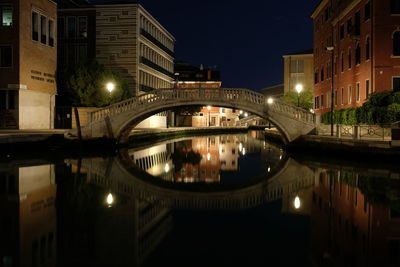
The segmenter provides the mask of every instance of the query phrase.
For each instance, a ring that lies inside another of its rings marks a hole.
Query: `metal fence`
[[[392,139],[391,132],[391,125],[334,125],[333,130],[333,136],[340,138],[351,138],[357,140],[376,140],[389,141]],[[331,125],[322,124],[317,127],[318,131],[318,135],[331,135]]]

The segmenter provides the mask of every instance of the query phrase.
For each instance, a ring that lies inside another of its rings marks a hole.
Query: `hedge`
[[[360,107],[356,108],[342,109],[333,111],[333,123],[338,124],[350,125],[359,124],[367,124],[371,125],[376,124],[389,124],[400,120],[400,92],[384,91],[386,92],[372,94],[364,105]],[[331,112],[327,112],[322,115],[322,123],[329,124],[331,123]]]

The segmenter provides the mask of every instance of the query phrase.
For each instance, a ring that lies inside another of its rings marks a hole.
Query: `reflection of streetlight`
[[[267,170],[269,173],[271,170],[271,168],[269,166]]]
[[[293,203],[295,209],[300,209],[301,205],[301,201],[299,197],[300,196],[296,196]]]
[[[210,114],[211,106],[207,106],[208,114],[208,125],[210,128]]]
[[[165,173],[168,173],[170,169],[169,164],[167,163],[164,168]]]
[[[109,208],[110,207],[111,207],[114,201],[113,195],[110,193],[107,195],[106,202]]]
[[[243,156],[246,154],[246,150],[243,146],[242,152]]]
[[[243,114],[245,115],[243,116],[248,117],[248,113],[247,112]]]
[[[239,151],[241,152],[243,148],[243,146],[241,142],[239,145]]]
[[[212,158],[211,157],[210,153],[207,153],[207,159],[208,161]]]
[[[298,106],[299,108],[299,103],[300,93],[301,93],[303,89],[303,85],[301,84],[297,84],[295,87],[296,92],[297,90],[298,96]]]

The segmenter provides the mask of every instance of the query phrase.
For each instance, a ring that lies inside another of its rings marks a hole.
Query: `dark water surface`
[[[121,150],[113,157],[70,159],[54,161],[35,158],[21,160],[10,155],[0,159],[0,266],[400,266],[400,179],[396,168],[373,166],[369,163],[363,164],[301,157],[291,158],[280,148],[265,141],[260,131],[246,134],[191,137],[155,143],[149,146]]]

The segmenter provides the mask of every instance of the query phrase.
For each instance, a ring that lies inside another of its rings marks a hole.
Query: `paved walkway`
[[[52,136],[63,136],[70,130],[66,129],[48,129],[44,130],[40,129],[18,130],[10,129],[10,130],[6,129],[4,130],[0,130],[0,144],[11,143],[18,143],[31,142],[42,141]]]

